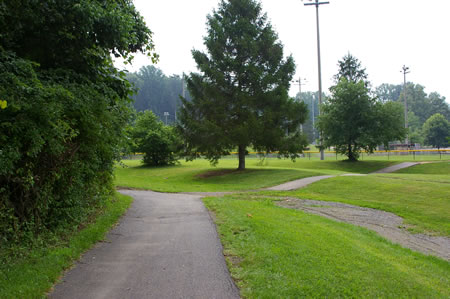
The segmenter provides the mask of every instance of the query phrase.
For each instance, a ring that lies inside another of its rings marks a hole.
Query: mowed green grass
[[[352,163],[340,161],[295,161],[273,158],[262,160],[254,158],[246,160],[248,168],[244,171],[232,171],[237,168],[237,159],[222,159],[217,167],[212,167],[208,161],[200,159],[192,162],[182,162],[178,165],[163,167],[146,167],[138,160],[125,160],[121,162],[126,166],[116,165],[116,186],[121,187],[143,189],[165,192],[208,192],[231,191],[253,190],[276,185],[286,182],[307,177],[328,174],[357,173],[368,173],[391,165],[396,162],[382,161],[366,161],[358,163]],[[212,175],[216,173],[222,175]]]
[[[263,197],[251,197],[247,194],[204,199],[205,205],[216,214],[216,221],[230,270],[244,297],[253,298],[450,298],[450,263],[440,259],[423,255],[393,244],[380,237],[375,233],[360,227],[334,221],[297,210],[281,208],[274,205],[273,201]]]
[[[291,192],[278,193],[277,195],[285,195],[305,199],[319,200],[340,202],[387,211],[395,214],[404,218],[405,223],[413,226],[412,230],[416,232],[427,232],[436,233],[441,235],[450,236],[450,185],[447,183],[441,183],[430,181],[412,181],[408,179],[391,177],[388,175],[373,175],[365,177],[337,177],[314,183],[305,188]]]
[[[412,167],[401,169],[397,171],[395,173],[414,174],[437,175],[444,175],[449,177],[449,182],[450,180],[450,161],[447,161],[443,162],[438,162],[422,164],[416,165]]]
[[[448,165],[447,161],[442,163],[417,165],[401,171],[405,172],[409,170],[410,174],[401,173],[381,174],[358,177],[337,177],[317,182],[299,190],[288,192],[270,192],[273,194],[308,199],[340,202],[387,211],[403,217],[406,224],[410,226],[410,230],[414,232],[426,232],[450,237],[450,173],[443,175]]]
[[[75,230],[60,236],[53,236],[48,244],[44,239],[42,243],[36,245],[21,256],[17,257],[8,257],[8,254],[0,251],[0,257],[3,261],[0,264],[0,298],[45,298],[46,294],[66,269],[70,268],[74,260],[77,260],[81,254],[90,248],[97,242],[104,239],[106,234],[126,211],[132,202],[132,198],[117,193],[106,204],[104,208],[92,223],[85,223],[85,227],[79,231],[75,227]],[[23,247],[18,249],[23,251]]]

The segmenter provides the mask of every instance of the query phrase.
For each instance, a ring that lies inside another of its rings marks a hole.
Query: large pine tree
[[[283,58],[283,47],[262,9],[259,2],[252,0],[223,0],[207,19],[207,36],[203,39],[208,53],[196,50],[192,52],[200,73],[191,73],[187,80],[187,86],[192,98],[192,102],[184,101],[181,111],[179,128],[186,141],[185,154],[188,159],[194,159],[202,155],[215,164],[221,156],[237,149],[239,154],[239,170],[245,169],[245,154],[248,146],[261,153],[266,152],[278,151],[281,156],[295,158],[306,145],[305,139],[299,130],[299,125],[304,122],[307,113],[306,106],[288,97],[289,85],[295,70],[294,62],[292,57]]]

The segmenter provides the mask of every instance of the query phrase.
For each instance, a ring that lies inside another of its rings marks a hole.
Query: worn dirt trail
[[[403,219],[397,215],[384,211],[345,204],[341,203],[299,199],[293,198],[286,198],[276,204],[287,208],[293,208],[339,221],[349,223],[367,228],[376,232],[392,242],[397,243],[407,248],[429,255],[434,255],[442,258],[446,260],[450,260],[450,238],[446,237],[432,236],[421,234],[413,234],[408,231],[403,223]],[[295,181],[266,189],[270,190],[286,191],[298,189],[306,186],[314,182],[336,176],[319,176]],[[373,172],[373,174],[384,173],[391,173],[401,169],[413,166],[419,164],[414,162],[404,162]],[[359,174],[344,174],[343,176],[356,176]]]
[[[384,211],[345,204],[341,203],[311,200],[306,200],[294,198],[284,198],[283,200],[276,202],[278,206],[300,210],[342,222],[349,223],[367,228],[376,232],[387,239],[393,242],[416,251],[429,255],[434,255],[442,258],[448,261],[450,260],[450,238],[411,233],[406,230],[402,218],[394,214]]]

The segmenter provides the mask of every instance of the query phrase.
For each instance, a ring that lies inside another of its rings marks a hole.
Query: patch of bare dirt
[[[237,174],[245,172],[247,170],[228,169],[225,169],[221,170],[215,170],[209,171],[202,173],[196,175],[195,177],[200,178],[207,178],[225,175],[230,174]]]
[[[431,236],[423,234],[413,234],[407,231],[402,218],[394,214],[379,210],[355,206],[341,203],[291,198],[286,198],[275,203],[282,207],[300,210],[325,217],[342,222],[349,223],[367,228],[376,232],[382,236],[393,242],[416,251],[429,255],[434,255],[442,258],[448,261],[450,260],[450,237]]]

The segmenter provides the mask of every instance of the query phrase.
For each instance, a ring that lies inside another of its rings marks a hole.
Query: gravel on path
[[[446,237],[431,236],[422,234],[412,234],[406,230],[402,218],[394,214],[380,210],[361,207],[342,203],[292,198],[284,198],[283,200],[276,202],[278,206],[300,210],[342,222],[349,223],[367,228],[376,232],[387,239],[393,242],[416,251],[429,255],[434,255],[442,258],[448,261],[450,260],[450,238]]]
[[[121,193],[134,197],[134,202],[120,222],[107,236],[106,241],[98,243],[96,247],[85,253],[73,269],[69,270],[55,287],[53,292],[49,294],[50,298],[206,298],[240,298],[239,292],[230,275],[223,254],[223,250],[215,226],[199,196],[183,194],[166,194],[149,191],[121,190]]]

